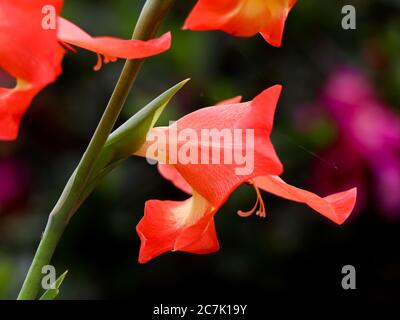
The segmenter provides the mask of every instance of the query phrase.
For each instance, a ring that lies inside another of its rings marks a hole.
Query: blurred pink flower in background
[[[349,185],[356,185],[359,189],[360,198],[358,200],[359,209],[364,205],[370,194],[372,199],[377,201],[377,209],[390,218],[400,218],[400,117],[392,108],[386,105],[378,98],[374,89],[360,71],[352,68],[342,68],[332,74],[329,78],[322,92],[319,104],[327,110],[337,129],[337,140],[331,149],[322,154],[322,158],[329,163],[334,163],[338,171],[326,170],[326,164],[319,160],[315,165],[313,175],[316,179],[325,181],[326,192],[333,192]]]
[[[21,206],[24,201],[29,188],[29,175],[28,168],[24,164],[17,160],[12,158],[6,158],[4,159],[0,159],[0,215],[8,213],[14,209]]]

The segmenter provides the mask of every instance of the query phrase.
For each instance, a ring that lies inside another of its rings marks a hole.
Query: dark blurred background
[[[393,121],[383,126],[395,138],[399,130],[400,84],[400,0],[323,1],[317,0],[299,0],[288,18],[282,48],[273,48],[259,37],[238,38],[219,32],[198,32],[182,31],[180,26],[196,1],[178,1],[162,27],[162,31],[172,30],[173,46],[171,50],[146,62],[121,117],[122,122],[156,96],[180,80],[190,77],[192,81],[177,95],[165,111],[159,123],[164,124],[198,108],[238,95],[250,100],[263,89],[278,83],[283,84],[284,90],[277,111],[272,139],[285,168],[284,179],[292,184],[324,195],[355,184],[361,192],[356,212],[343,226],[337,226],[306,207],[263,193],[268,215],[266,219],[237,217],[236,210],[252,208],[256,197],[250,186],[239,187],[216,217],[217,231],[221,246],[220,252],[209,255],[194,255],[183,253],[167,253],[144,265],[139,265],[137,259],[140,242],[134,228],[143,214],[144,202],[149,199],[185,199],[186,195],[177,190],[143,159],[132,158],[109,175],[73,218],[55,254],[53,262],[59,274],[68,269],[69,273],[62,287],[59,299],[133,299],[139,296],[175,302],[187,299],[260,299],[288,294],[345,297],[390,298],[399,297],[400,273],[400,218],[399,191],[392,177],[400,171],[400,143],[369,150],[355,146],[357,139],[335,116],[338,102],[329,102],[326,92],[334,91],[339,99],[343,94],[329,80],[345,69],[362,78],[371,93],[371,104],[366,97],[355,113],[347,116],[345,108],[340,114],[350,125],[360,120],[367,129],[363,137],[369,141],[378,135],[371,128],[375,117],[356,119],[372,104]],[[0,144],[0,298],[15,299],[28,268],[51,209],[84,150],[112,91],[122,66],[122,61],[106,65],[98,73],[92,70],[97,58],[93,53],[78,49],[78,54],[68,54],[64,60],[62,76],[35,99],[24,119],[19,141]],[[110,35],[129,38],[144,1],[120,0],[66,0],[61,14],[94,35]],[[341,286],[342,266],[354,265],[357,271],[357,290],[344,291]],[[353,4],[357,11],[357,30],[343,30],[341,8],[347,4]],[[394,175],[387,174],[389,188],[382,192],[380,174],[387,167],[374,164],[390,150]],[[349,78],[340,88],[355,85],[343,98],[358,102],[357,85]],[[392,206],[385,208],[385,195],[391,195]]]

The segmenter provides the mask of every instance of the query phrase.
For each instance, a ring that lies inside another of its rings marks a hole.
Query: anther
[[[256,213],[256,215],[263,218],[266,217],[266,212],[265,205],[260,192],[259,188],[250,181],[249,184],[253,185],[254,188],[256,192],[257,198],[256,202],[254,206],[251,210],[247,211],[243,211],[241,210],[237,211],[237,214],[241,217],[248,217],[255,213]]]
[[[101,69],[102,65],[103,59],[101,55],[102,54],[97,53],[97,62],[95,66],[94,65],[94,70],[97,71],[99,71]]]

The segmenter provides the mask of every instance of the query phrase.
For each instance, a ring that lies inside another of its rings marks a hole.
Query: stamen
[[[265,218],[266,216],[266,211],[264,201],[263,201],[261,193],[258,187],[254,185],[260,205],[260,210],[257,211],[256,215],[260,217]]]
[[[114,62],[118,59],[115,57],[103,55],[99,53],[97,53],[97,55],[98,59],[96,64],[94,68],[95,71],[99,71],[101,68],[103,63],[108,64],[110,62]]]
[[[250,216],[255,212],[258,207],[259,203],[259,201],[258,196],[256,202],[254,206],[251,210],[247,211],[243,211],[241,210],[237,211],[237,214],[241,217],[245,218]]]
[[[94,70],[97,71],[99,71],[101,69],[102,65],[103,58],[102,58],[101,54],[97,53],[97,59],[98,57],[96,65],[94,66]]]
[[[251,210],[247,211],[243,211],[241,210],[237,211],[237,214],[241,217],[248,217],[252,215],[255,211],[257,216],[264,218],[266,217],[266,212],[265,205],[260,192],[259,188],[250,181],[249,184],[253,185],[254,188],[256,192],[257,198],[256,202],[254,206]]]

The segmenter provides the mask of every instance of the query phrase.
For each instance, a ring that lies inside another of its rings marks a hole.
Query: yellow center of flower
[[[226,14],[226,17],[232,18],[236,16],[242,16],[247,18],[245,19],[259,18],[260,14],[264,11],[265,11],[266,5],[265,1],[257,0],[244,0],[240,1],[234,6],[230,12]]]
[[[266,6],[266,5],[265,1],[257,0],[245,0],[247,1],[243,1],[241,9],[242,9],[243,14],[249,18],[255,18],[259,17],[260,13],[264,11]]]
[[[16,89],[27,89],[30,85],[30,83],[22,79],[17,79]]]
[[[187,227],[193,225],[213,209],[209,202],[198,193],[193,191],[192,197],[186,201],[180,206],[175,209],[174,215],[174,219],[178,226],[179,227]]]

